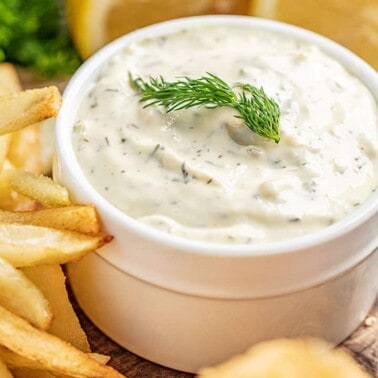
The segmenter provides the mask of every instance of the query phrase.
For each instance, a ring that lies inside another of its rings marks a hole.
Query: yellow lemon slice
[[[204,14],[219,13],[247,14],[249,0],[144,0],[66,0],[66,5],[68,21],[74,42],[80,54],[83,58],[87,58],[103,45],[125,33],[150,24],[174,18]]]
[[[251,2],[250,14],[261,17],[271,18],[290,23],[309,29],[324,35],[342,44],[359,55],[378,70],[378,0],[307,0],[300,2],[296,0],[255,0]]]

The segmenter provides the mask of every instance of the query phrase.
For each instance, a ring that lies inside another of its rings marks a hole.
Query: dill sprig
[[[155,105],[165,106],[167,112],[192,108],[193,107],[203,106],[210,109],[221,107],[229,107],[237,110],[239,114],[234,116],[244,120],[247,127],[260,136],[273,140],[278,143],[280,139],[279,121],[280,111],[278,104],[272,99],[268,97],[262,88],[257,88],[248,84],[237,83],[234,87],[240,89],[237,93],[226,83],[221,79],[215,75],[210,73],[198,79],[192,79],[188,77],[184,77],[174,82],[168,82],[161,76],[157,78],[149,77],[148,81],[144,81],[141,77],[133,78],[129,72],[130,82],[133,88],[142,92],[143,96],[140,101],[145,104],[144,107]]]

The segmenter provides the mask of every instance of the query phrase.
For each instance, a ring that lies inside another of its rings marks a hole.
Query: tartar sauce
[[[110,60],[83,98],[74,126],[73,141],[80,165],[93,187],[114,205],[130,216],[166,232],[187,238],[215,242],[238,243],[257,243],[294,237],[331,225],[363,202],[377,187],[378,157],[378,109],[373,96],[361,82],[336,61],[314,46],[272,33],[252,31],[243,27],[210,26],[183,30],[170,34],[153,37],[131,45]],[[162,76],[169,81],[184,76],[197,79],[210,71],[231,85],[241,82],[260,87],[279,104],[281,111],[280,127],[282,140],[278,144],[255,135],[227,108],[212,109],[196,108],[169,113],[160,107],[144,108],[140,101],[141,95],[130,87],[128,72],[135,77]]]

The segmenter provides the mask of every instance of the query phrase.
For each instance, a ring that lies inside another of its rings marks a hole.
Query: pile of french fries
[[[65,377],[124,377],[107,365],[108,357],[90,352],[89,344],[69,301],[66,290],[64,273],[59,265],[76,260],[110,241],[111,237],[102,232],[94,206],[71,205],[68,191],[48,177],[42,176],[40,134],[39,122],[57,115],[62,98],[57,88],[53,87],[22,91],[15,69],[10,64],[0,64],[0,377],[32,378]]]

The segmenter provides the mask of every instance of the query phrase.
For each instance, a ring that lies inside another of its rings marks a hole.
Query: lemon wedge
[[[105,44],[125,33],[150,24],[174,18],[204,14],[219,13],[247,14],[249,0],[167,0],[163,1],[153,0],[73,0],[66,0],[66,6],[68,21],[73,40],[80,54],[84,59],[88,57]]]
[[[74,43],[80,54],[83,59],[88,57],[106,42],[106,18],[110,8],[111,8],[111,2],[106,1],[84,0],[79,1],[73,0],[66,0],[66,7],[68,22]]]
[[[255,0],[251,2],[250,10],[250,14],[261,17],[276,19],[285,22],[294,24],[314,31],[324,35],[342,44],[359,55],[378,70],[378,0],[306,0],[305,4],[300,3],[296,0]]]

